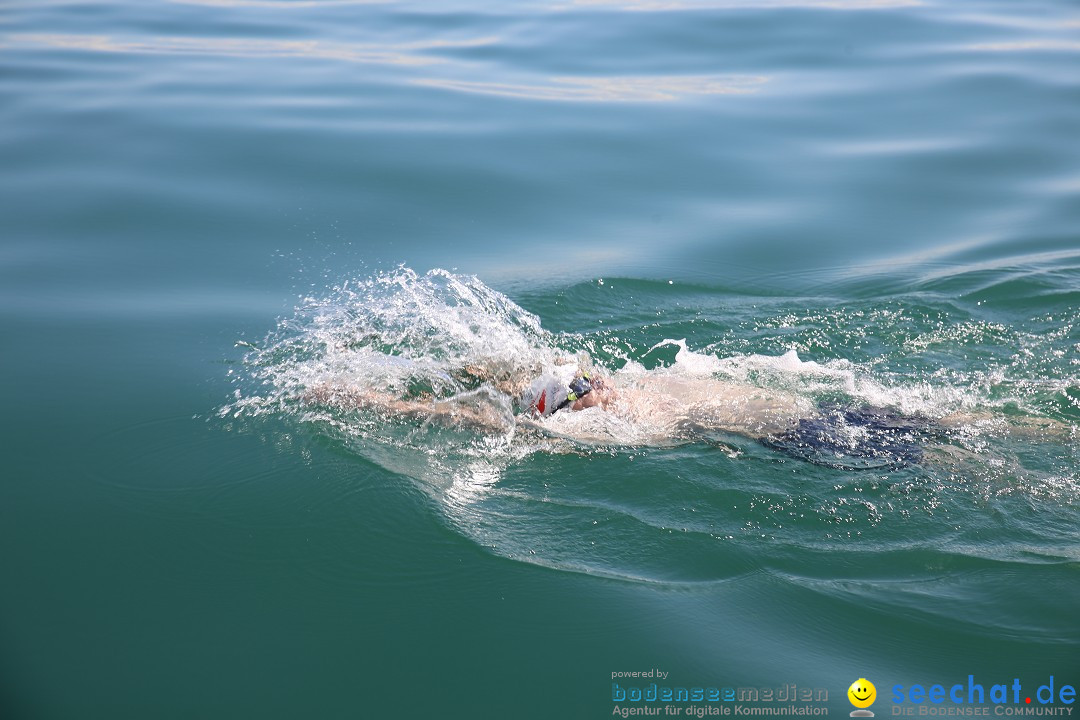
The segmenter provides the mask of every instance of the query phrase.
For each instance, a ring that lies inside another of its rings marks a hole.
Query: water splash
[[[233,400],[220,411],[223,417],[302,424],[356,456],[417,483],[460,533],[504,556],[564,569],[652,581],[700,581],[737,577],[751,568],[746,544],[775,543],[825,549],[856,540],[885,539],[901,524],[942,540],[962,524],[995,524],[992,514],[971,517],[971,507],[996,508],[1002,503],[1045,504],[1056,518],[1068,519],[1080,493],[1075,477],[1076,451],[1066,442],[1035,452],[1030,439],[1006,440],[1003,416],[1053,415],[1053,406],[1076,385],[1069,372],[1031,372],[1028,363],[1046,367],[1035,336],[1012,337],[1004,326],[940,319],[912,331],[910,315],[879,309],[869,314],[880,327],[868,327],[863,314],[845,320],[844,309],[827,314],[813,333],[874,333],[885,338],[907,333],[888,359],[802,359],[805,343],[790,330],[802,320],[789,312],[759,322],[790,342],[784,352],[723,352],[724,338],[695,351],[687,340],[661,337],[673,328],[651,323],[644,344],[616,331],[551,333],[543,328],[539,318],[475,278],[436,269],[422,275],[402,266],[307,299],[244,357]],[[622,414],[595,409],[524,420],[502,381],[564,363],[568,357],[608,375],[628,393],[659,387],[688,403],[707,404],[709,388],[724,384],[787,398],[802,415],[824,402],[885,407],[936,420],[967,413],[942,446],[928,450],[925,465],[859,476],[794,461],[736,434],[689,434],[652,413]],[[972,351],[988,343],[996,356],[1007,339],[1021,350],[975,370],[909,365],[920,352]],[[481,408],[489,419],[484,431],[363,401],[371,392],[405,403],[422,401],[444,409],[449,420]],[[313,390],[335,387],[358,402],[323,403]],[[1042,336],[1058,347],[1071,332],[1072,323]]]

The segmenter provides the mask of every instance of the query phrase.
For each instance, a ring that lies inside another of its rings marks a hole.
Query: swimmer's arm
[[[370,409],[392,415],[425,421],[434,421],[447,426],[462,425],[486,432],[501,433],[505,431],[505,423],[502,418],[490,409],[455,405],[445,402],[414,400],[402,400],[385,393],[353,387],[338,387],[319,385],[305,392],[303,398],[306,403],[328,405],[348,409]]]
[[[941,418],[936,422],[946,429],[956,429],[1000,422],[1008,436],[1016,438],[1037,440],[1041,438],[1048,440],[1060,440],[1076,437],[1078,430],[1075,426],[1055,419],[1024,416],[1009,416],[987,412],[971,411],[958,411]]]

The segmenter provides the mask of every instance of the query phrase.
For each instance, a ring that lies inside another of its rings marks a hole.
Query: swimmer
[[[657,371],[619,374],[617,378],[597,372],[586,357],[568,358],[530,378],[526,373],[493,372],[475,365],[464,368],[460,374],[487,389],[451,399],[404,399],[368,388],[318,386],[305,393],[305,402],[348,408],[366,409],[392,416],[499,434],[508,432],[507,408],[513,405],[517,417],[508,424],[587,443],[611,444],[664,445],[682,441],[711,440],[722,434],[741,435],[799,460],[840,469],[892,469],[921,463],[927,441],[946,438],[948,431],[990,418],[969,413],[937,419],[905,415],[889,409],[817,403],[796,394],[725,381],[712,377],[689,377]],[[1032,434],[1062,429],[1067,426],[1047,420],[1030,425]]]

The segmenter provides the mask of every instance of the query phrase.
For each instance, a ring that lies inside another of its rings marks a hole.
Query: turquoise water
[[[0,9],[0,349],[5,374],[4,467],[0,490],[0,700],[4,718],[267,717],[611,717],[613,672],[663,668],[673,685],[827,688],[830,716],[847,716],[846,687],[862,676],[878,685],[877,716],[890,715],[893,684],[1021,683],[1080,682],[1080,481],[1074,429],[1080,422],[1080,14],[1069,2],[526,2],[517,4],[230,0],[145,3],[14,1]],[[972,418],[913,467],[858,473],[799,462],[740,436],[674,444],[568,443],[522,434],[496,439],[310,406],[298,399],[306,381],[371,373],[370,347],[428,362],[428,384],[454,360],[501,352],[587,352],[611,372],[635,363],[652,372],[679,367],[676,344],[717,375],[806,399],[876,404],[933,417],[967,412]]]

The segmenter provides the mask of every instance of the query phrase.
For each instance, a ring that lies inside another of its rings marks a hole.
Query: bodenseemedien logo
[[[870,707],[874,702],[876,698],[876,688],[871,682],[864,678],[860,678],[849,686],[847,694],[850,702],[857,709],[850,713],[850,717],[874,717],[874,713],[866,708]]]

